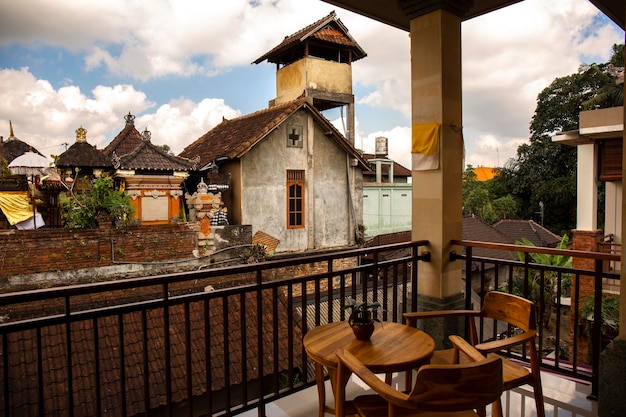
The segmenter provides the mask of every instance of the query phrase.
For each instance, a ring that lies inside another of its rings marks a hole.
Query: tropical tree
[[[479,217],[488,224],[492,224],[501,219],[516,217],[518,204],[514,197],[510,195],[504,187],[498,173],[492,179],[485,181],[477,181],[473,166],[468,164],[463,176],[463,203],[464,213],[470,213]]]
[[[557,78],[538,95],[536,109],[530,125],[530,141],[518,148],[516,157],[503,168],[500,175],[508,192],[519,205],[519,216],[528,219],[537,218],[540,204],[543,206],[544,226],[558,234],[570,233],[575,226],[576,200],[576,147],[551,142],[551,137],[556,133],[578,129],[580,111],[587,108],[609,107],[620,103],[615,96],[616,77],[611,68],[624,65],[624,45],[614,45],[610,63],[581,66],[578,72],[564,77]],[[623,102],[623,86],[620,86],[621,93]]]
[[[550,328],[550,322],[555,298],[561,294],[571,289],[571,275],[567,274],[561,274],[557,271],[551,270],[544,271],[537,269],[528,268],[523,270],[521,274],[513,281],[513,292],[516,294],[532,300],[540,307],[539,315],[545,328]],[[527,256],[530,256],[532,263],[553,267],[558,267],[571,268],[573,259],[569,256],[544,254],[543,253],[521,252],[516,253],[520,261],[525,262]],[[556,247],[556,249],[567,249],[569,239],[567,235],[563,235],[562,239]],[[521,238],[515,245],[528,246],[536,246],[526,238]]]

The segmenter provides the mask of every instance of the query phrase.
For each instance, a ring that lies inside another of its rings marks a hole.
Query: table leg
[[[329,374],[333,391],[335,403],[335,417],[345,417],[345,388],[350,375],[350,371],[344,366],[340,365],[338,369],[329,370]]]
[[[315,363],[315,376],[318,393],[319,408],[318,417],[324,417],[326,406],[325,390],[324,379],[324,370],[322,365],[318,363]]]

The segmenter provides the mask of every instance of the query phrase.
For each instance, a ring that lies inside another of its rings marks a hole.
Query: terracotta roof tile
[[[305,97],[301,96],[298,99],[265,109],[231,120],[226,119],[185,148],[178,156],[194,160],[199,157],[199,170],[203,170],[209,163],[222,157],[229,159],[241,158],[247,152],[295,112],[301,109],[311,112],[313,116],[327,131],[332,133],[331,137],[346,151],[359,160],[363,167],[367,167],[367,163],[358,152],[320,112],[310,105]]]
[[[338,45],[349,48],[352,53],[352,62],[364,58],[367,54],[350,35],[347,29],[337,17],[334,11],[327,16],[285,38],[281,43],[252,63],[258,64],[267,59],[269,62],[276,63],[287,64],[293,61],[293,56],[289,51],[297,48],[310,37],[329,45]]]
[[[166,364],[163,307],[156,307],[146,312],[145,324],[140,312],[123,313],[123,332],[117,315],[98,319],[96,330],[92,319],[74,321],[71,325],[73,412],[76,417],[96,416],[95,395],[96,377],[100,382],[102,410],[111,415],[120,415],[123,394],[126,400],[126,415],[136,415],[145,411],[144,384],[144,359],[148,362],[149,400],[151,410],[166,404]],[[245,313],[239,295],[228,296],[228,328],[223,327],[223,297],[209,300],[209,312],[205,311],[205,300],[191,302],[187,320],[184,305],[176,304],[168,308],[170,347],[172,402],[179,403],[186,399],[188,386],[187,379],[191,378],[190,391],[197,397],[207,393],[207,378],[213,391],[259,377],[256,315],[257,307],[256,294],[250,293],[246,296]],[[276,310],[272,292],[264,292],[262,299],[263,307],[262,328],[264,375],[287,370],[290,366],[289,357],[293,358],[293,366],[302,366],[301,330],[298,326],[300,320],[294,316],[294,329],[288,329],[288,308],[285,296],[279,293]],[[8,362],[12,411],[16,415],[38,415],[37,350],[37,335],[35,331],[25,330],[11,335],[3,355]],[[44,416],[66,415],[68,410],[67,394],[68,382],[65,377],[68,369],[66,324],[49,325],[42,329],[40,350],[43,381]],[[122,394],[120,354],[123,350],[125,386]],[[277,310],[278,336],[273,333],[273,312]],[[186,369],[188,350],[191,354],[192,372],[189,376]],[[97,333],[99,369],[96,365],[95,337]],[[243,313],[247,315],[245,334],[241,326]],[[205,341],[205,330],[208,326],[209,352]],[[293,330],[293,339],[290,343],[286,335],[289,330]],[[144,335],[147,336],[148,349],[144,350]],[[187,323],[190,327],[189,340],[186,329]],[[278,352],[273,351],[277,340]],[[209,367],[206,362],[208,356],[211,360]]]
[[[508,244],[514,244],[515,242],[479,218],[472,215],[464,215],[462,223],[462,239],[465,240],[486,242]],[[517,259],[514,255],[508,252],[494,249],[477,248],[473,248],[473,255],[476,256],[508,260]]]
[[[526,238],[536,246],[541,247],[556,247],[557,244],[561,242],[561,237],[545,228],[532,220],[523,220],[503,219],[496,223],[493,227],[501,233],[507,236],[515,242],[522,238]]]
[[[106,156],[111,157],[115,151],[118,156],[122,156],[128,154],[142,143],[142,136],[132,123],[127,123],[120,133],[105,147],[103,151]]]
[[[193,163],[185,158],[172,155],[161,149],[153,144],[148,140],[143,140],[135,149],[128,153],[119,157],[119,161],[114,158],[114,163],[118,169],[152,170],[165,171],[173,170],[176,171],[188,171],[192,169]]]

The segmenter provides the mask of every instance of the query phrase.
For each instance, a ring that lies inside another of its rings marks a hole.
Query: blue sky
[[[82,125],[88,130],[87,141],[101,149],[124,127],[124,117],[129,111],[137,116],[136,128],[151,130],[153,144],[167,144],[177,153],[222,120],[264,109],[275,96],[275,66],[266,62],[256,65],[250,63],[279,43],[283,38],[334,11],[369,56],[353,64],[353,76],[357,124],[356,147],[372,152],[376,136],[389,137],[390,157],[410,168],[410,79],[408,34],[317,0],[232,0],[224,1],[160,0],[149,2],[134,0],[83,0],[25,0],[0,4],[0,136],[8,137],[10,119],[17,137],[39,149],[45,155],[58,154],[75,141],[75,130]],[[502,166],[526,140],[538,93],[556,78],[574,73],[581,64],[608,61],[613,43],[624,43],[624,32],[607,19],[588,0],[527,0],[501,10],[463,23],[463,129],[467,165]],[[326,114],[340,128],[337,111]]]

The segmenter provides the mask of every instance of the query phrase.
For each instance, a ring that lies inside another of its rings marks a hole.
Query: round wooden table
[[[340,417],[344,416],[344,408],[345,386],[347,379],[343,381],[334,381],[339,361],[334,353],[341,348],[346,349],[355,356],[373,372],[389,374],[396,372],[409,371],[429,362],[435,347],[434,340],[426,333],[413,327],[393,322],[376,323],[376,329],[369,341],[358,341],[346,321],[331,323],[317,327],[309,331],[303,338],[303,344],[308,356],[315,362],[315,370],[319,401],[319,416],[323,417],[324,412],[330,412]],[[326,406],[324,383],[324,373],[323,366],[327,368],[335,396],[336,410]]]

